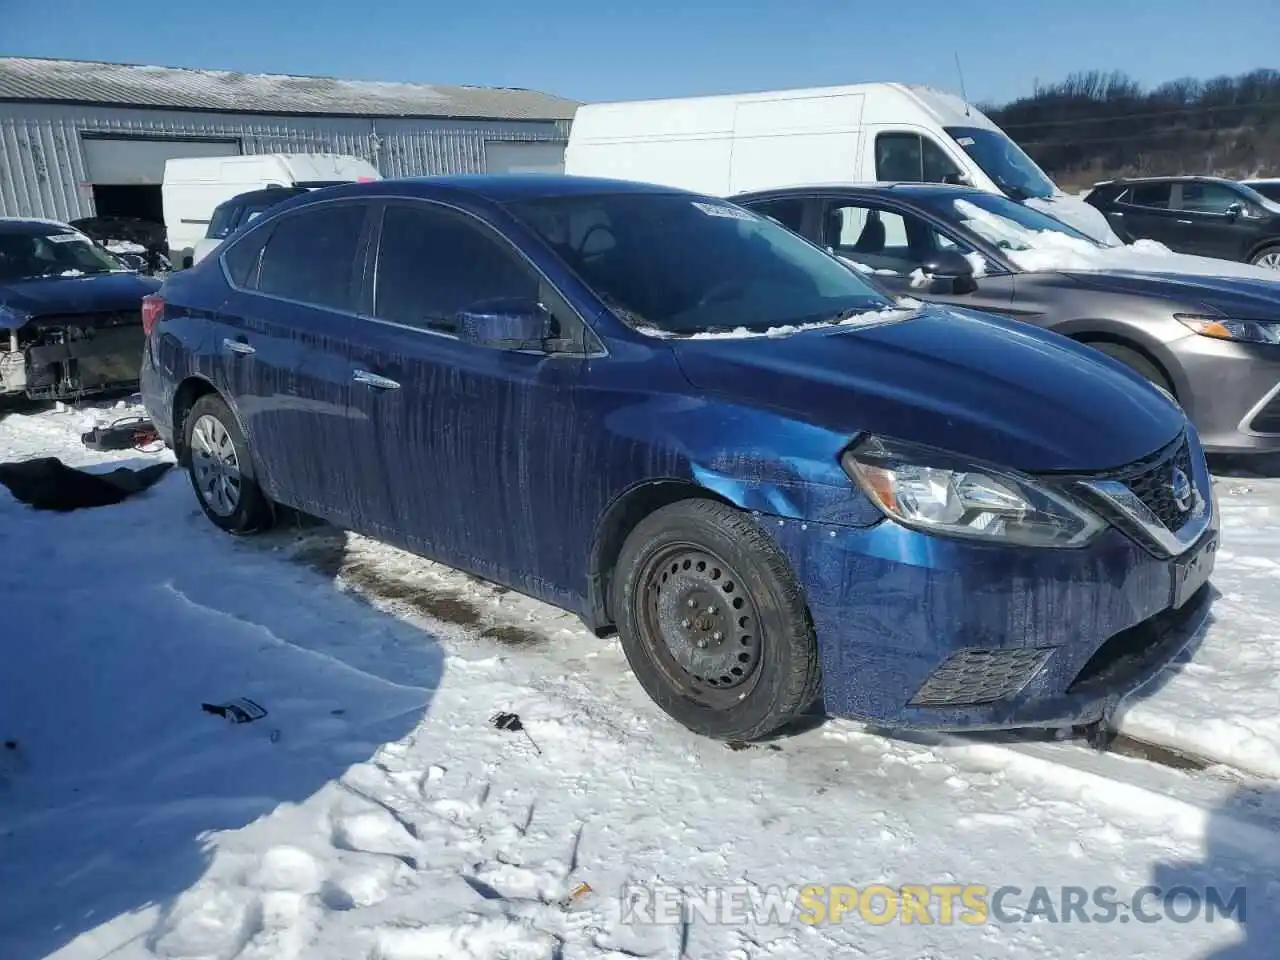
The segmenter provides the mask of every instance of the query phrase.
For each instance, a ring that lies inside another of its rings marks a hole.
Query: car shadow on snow
[[[1275,842],[1280,826],[1280,787],[1270,783],[1238,785],[1221,805],[1209,813],[1205,829],[1204,852],[1202,860],[1157,862],[1152,868],[1143,907],[1145,917],[1157,916],[1174,937],[1180,925],[1211,923],[1225,926],[1234,921],[1237,928],[1235,941],[1202,956],[1202,960],[1274,960],[1280,940],[1280,903],[1275,894],[1280,885],[1280,845]]]
[[[7,597],[0,670],[0,858],[0,957],[43,957],[87,933],[96,957],[157,927],[176,897],[198,882],[211,862],[218,832],[238,830],[285,804],[298,804],[419,725],[444,672],[444,654],[434,637],[340,589],[331,578],[214,529],[196,506],[186,477],[174,470],[151,490],[115,506],[52,515],[25,508],[0,489],[0,525],[12,562],[0,566],[0,595]],[[245,696],[267,709],[266,717],[237,725],[201,709]],[[96,466],[94,472],[139,464],[133,460]]]
[[[1259,479],[1280,477],[1280,454],[1232,455],[1219,454],[1207,456],[1210,472],[1214,478],[1231,479]]]

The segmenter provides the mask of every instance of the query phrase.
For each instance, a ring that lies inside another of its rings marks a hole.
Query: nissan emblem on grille
[[[1181,512],[1185,512],[1190,508],[1192,499],[1192,489],[1190,481],[1185,472],[1178,467],[1174,467],[1171,478],[1170,489],[1175,503]]]

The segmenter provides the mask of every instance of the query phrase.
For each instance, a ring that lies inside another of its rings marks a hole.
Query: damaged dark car
[[[70,225],[45,220],[0,218],[0,400],[19,396],[34,400],[75,400],[88,395],[134,389],[138,381],[144,337],[141,321],[141,298],[158,290],[160,280],[142,276]]]

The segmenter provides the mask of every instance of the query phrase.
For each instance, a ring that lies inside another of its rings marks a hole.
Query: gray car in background
[[[965,187],[918,184],[799,186],[734,196],[733,202],[778,221],[837,254],[892,293],[997,314],[1044,327],[1090,345],[1123,362],[1174,396],[1196,426],[1207,449],[1216,453],[1280,452],[1280,280],[1251,265],[1171,253],[1156,243],[1107,248],[1052,217],[998,196]]]

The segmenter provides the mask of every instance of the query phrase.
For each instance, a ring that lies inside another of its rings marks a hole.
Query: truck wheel
[[[272,515],[271,506],[254,479],[254,468],[247,441],[226,403],[217,394],[207,394],[197,399],[184,421],[185,445],[188,455],[188,472],[200,506],[212,522],[223,529],[235,533],[249,533],[269,527]]]
[[[818,700],[821,682],[817,644],[802,592],[782,551],[745,513],[715,501],[691,499],[663,507],[641,521],[627,538],[618,560],[612,600],[622,648],[639,682],[658,706],[693,732],[717,739],[751,741],[773,734]]]

